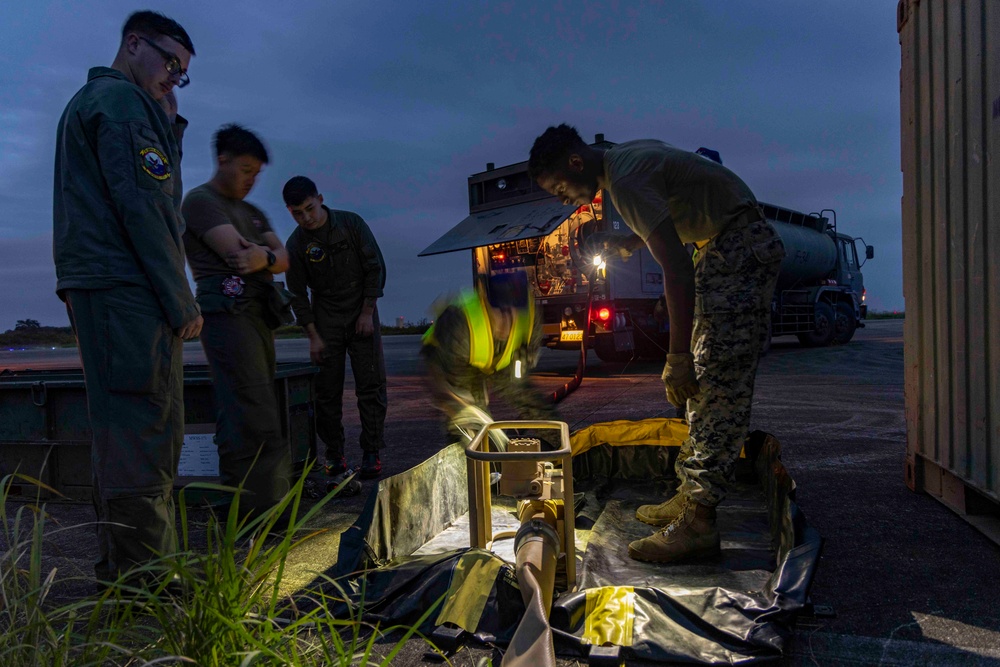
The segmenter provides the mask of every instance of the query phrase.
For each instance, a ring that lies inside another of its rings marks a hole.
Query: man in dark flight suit
[[[69,101],[58,126],[54,184],[53,249],[59,296],[66,302],[79,346],[84,373],[92,434],[93,499],[98,520],[98,579],[106,582],[160,554],[173,553],[177,547],[172,489],[181,449],[184,431],[182,341],[198,337],[203,321],[185,277],[182,245],[180,139],[188,122],[178,115],[172,88],[188,84],[187,68],[195,49],[187,33],[177,22],[151,11],[133,13],[124,24],[119,50],[111,67],[91,68],[86,85]]]
[[[286,206],[298,225],[287,241],[290,263],[287,276],[289,290],[294,294],[293,307],[298,324],[304,328],[309,339],[311,359],[321,368],[316,381],[317,405],[317,432],[326,445],[326,473],[335,477],[347,469],[344,447],[345,436],[342,422],[345,355],[350,357],[361,424],[362,478],[377,478],[381,472],[380,450],[384,447],[384,425],[387,407],[386,376],[376,300],[384,295],[385,265],[380,249],[367,223],[355,213],[325,207],[314,182],[303,176],[296,176],[287,182],[282,191]]]

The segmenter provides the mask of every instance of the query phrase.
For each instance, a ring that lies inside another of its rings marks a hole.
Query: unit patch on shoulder
[[[315,241],[310,243],[309,243],[306,249],[306,254],[310,262],[322,262],[326,257],[326,251],[323,245]]]
[[[139,155],[142,168],[148,175],[158,180],[164,180],[170,177],[170,171],[169,162],[165,155],[158,149],[154,147],[147,147],[139,151]]]

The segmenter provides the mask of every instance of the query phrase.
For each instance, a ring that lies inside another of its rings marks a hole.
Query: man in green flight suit
[[[290,264],[287,275],[289,289],[294,295],[292,305],[298,323],[305,330],[309,340],[311,360],[321,369],[316,379],[316,424],[318,434],[325,444],[325,473],[333,478],[346,471],[345,436],[342,419],[346,356],[350,358],[361,425],[360,443],[362,454],[360,477],[367,479],[379,477],[382,469],[380,451],[385,447],[384,428],[387,409],[387,386],[380,324],[376,302],[382,297],[386,276],[385,263],[376,239],[364,219],[356,213],[328,208],[313,181],[305,176],[296,176],[287,181],[283,189],[283,200],[298,226],[287,239]]]
[[[529,159],[529,173],[544,190],[573,206],[588,205],[602,188],[635,236],[623,239],[628,251],[644,243],[663,270],[664,293],[670,324],[669,352],[662,376],[669,402],[678,407],[686,405],[689,434],[675,468],[680,482],[677,494],[664,503],[639,507],[636,518],[663,529],[629,545],[629,556],[639,560],[669,563],[719,553],[720,545],[715,509],[723,497],[748,432],[755,374],[770,314],[770,303],[785,250],[780,238],[761,213],[752,191],[736,174],[711,159],[653,140],[629,141],[603,150],[586,145],[574,128],[565,124],[547,129],[533,144]],[[685,247],[688,242],[699,247],[694,265]]]
[[[276,291],[272,275],[288,269],[287,253],[262,211],[245,200],[268,157],[265,146],[255,134],[233,123],[217,130],[213,142],[217,168],[211,180],[187,193],[182,209],[187,226],[183,244],[197,287],[197,298],[205,319],[200,339],[210,366],[218,411],[216,436],[222,484],[244,487],[239,501],[241,515],[265,511],[280,501],[290,488],[291,458],[289,446],[283,435],[274,384],[276,369],[273,329],[283,323],[280,308],[275,306]]]
[[[96,509],[99,558],[94,569],[99,582],[108,582],[158,555],[177,551],[172,488],[182,446],[184,429],[182,341],[198,337],[203,321],[185,276],[182,243],[180,142],[187,121],[178,115],[172,89],[188,84],[187,67],[195,51],[189,36],[178,23],[158,13],[142,11],[131,14],[124,24],[119,49],[112,66],[91,68],[86,85],[68,103],[57,130],[53,214],[53,252],[57,275],[57,293],[66,303],[79,347],[84,374],[92,435],[93,501]]]
[[[490,278],[488,288],[480,284],[475,290],[467,290],[444,306],[432,326],[424,335],[421,353],[426,362],[433,403],[446,417],[450,439],[468,443],[481,428],[492,421],[489,411],[489,390],[513,407],[521,420],[557,420],[553,405],[530,386],[529,372],[537,362],[541,344],[540,318],[534,317],[534,300],[528,289],[526,277],[521,273],[496,275]],[[490,431],[490,437],[501,450],[506,446],[506,436],[500,431]]]

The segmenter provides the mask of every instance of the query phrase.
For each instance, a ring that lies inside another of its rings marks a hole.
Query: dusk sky
[[[466,179],[492,162],[499,166],[525,160],[533,140],[549,125],[568,122],[590,142],[597,132],[614,142],[656,137],[683,149],[713,148],[763,201],[807,212],[835,209],[840,229],[875,246],[876,255],[863,269],[871,309],[903,310],[900,201],[899,55],[894,0],[588,2],[412,2],[274,1],[135,3],[129,2],[4,2],[0,29],[0,332],[29,317],[51,326],[69,323],[57,296],[51,252],[53,156],[57,122],[68,100],[85,83],[88,67],[112,63],[125,17],[139,8],[160,10],[185,26],[198,52],[189,69],[192,85],[178,91],[180,112],[191,121],[184,144],[183,181],[189,190],[212,175],[211,135],[221,124],[239,121],[262,136],[273,156],[248,199],[264,210],[283,241],[295,227],[279,196],[284,181],[298,173],[314,178],[330,207],[354,210],[368,221],[386,257],[388,278],[379,309],[384,323],[430,317],[429,306],[438,295],[471,283],[469,251],[419,259],[417,254],[468,214]]]

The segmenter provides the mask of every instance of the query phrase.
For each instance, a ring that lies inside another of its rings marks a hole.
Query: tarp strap
[[[621,646],[631,646],[633,642],[633,624],[635,616],[634,600],[635,596],[633,586],[624,587],[605,587],[586,590],[586,601],[585,622],[582,637],[584,643],[599,646],[610,644]]]
[[[449,622],[471,633],[475,632],[498,574],[504,562],[488,551],[473,550],[464,554],[457,560],[443,605],[435,623],[439,626]]]

